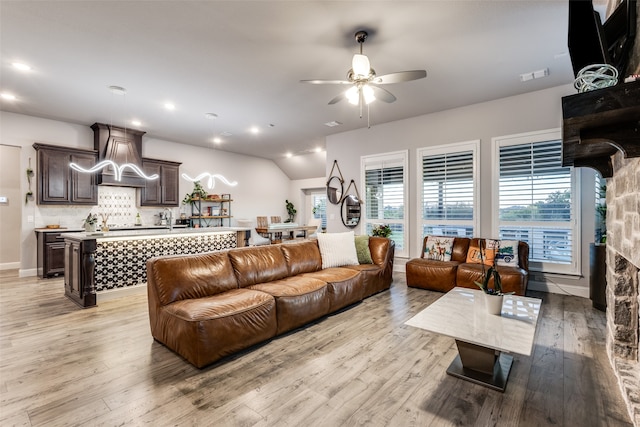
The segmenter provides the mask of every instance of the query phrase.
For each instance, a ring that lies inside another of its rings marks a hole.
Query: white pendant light
[[[374,93],[373,89],[368,85],[363,85],[362,90],[364,101],[367,105],[374,101],[376,99]]]
[[[352,69],[356,79],[359,78],[366,78],[370,73],[371,69],[369,60],[367,56],[362,54],[354,54],[352,62]]]
[[[345,93],[345,95],[349,103],[353,105],[358,105],[359,103],[359,91],[357,86],[352,86],[352,87],[348,89]]]

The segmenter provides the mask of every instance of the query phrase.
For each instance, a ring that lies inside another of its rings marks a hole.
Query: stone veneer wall
[[[619,153],[614,156],[614,177],[607,179],[607,341],[607,351],[612,365],[617,376],[633,422],[636,426],[640,426],[640,369],[638,345],[639,337],[639,311],[640,299],[638,291],[640,279],[640,158],[626,159]]]

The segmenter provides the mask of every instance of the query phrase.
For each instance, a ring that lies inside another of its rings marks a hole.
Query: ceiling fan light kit
[[[366,31],[358,31],[355,35],[356,40],[360,46],[360,52],[353,55],[351,68],[347,73],[347,80],[302,80],[301,83],[320,84],[327,84],[352,85],[347,91],[333,98],[328,105],[334,104],[346,97],[349,103],[360,107],[360,117],[362,117],[362,104],[368,105],[377,99],[387,103],[393,103],[397,98],[389,91],[377,86],[383,84],[392,84],[425,78],[427,74],[425,70],[415,70],[392,73],[380,76],[376,76],[375,70],[371,66],[370,62],[367,56],[363,54],[363,43],[367,39],[368,35]]]

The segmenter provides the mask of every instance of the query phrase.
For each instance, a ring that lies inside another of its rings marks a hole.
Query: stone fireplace
[[[608,355],[617,377],[634,425],[640,426],[640,392],[639,327],[640,299],[639,295],[640,269],[640,158],[624,159],[621,152],[613,156],[613,176],[607,179],[607,332],[606,344]]]

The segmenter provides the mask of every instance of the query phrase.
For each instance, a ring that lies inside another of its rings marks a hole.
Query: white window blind
[[[405,211],[406,201],[406,172],[407,152],[401,152],[382,155],[362,157],[362,166],[365,197],[364,212],[364,220],[366,233],[371,234],[373,227],[379,224],[388,224],[394,233],[389,237],[395,241],[397,256],[407,256],[405,245],[407,228]]]
[[[418,151],[418,158],[421,177],[419,185],[421,192],[420,197],[421,203],[420,212],[422,235],[440,235],[473,237],[476,214],[476,187],[474,183],[476,179],[475,155],[478,143],[471,143],[425,148]]]
[[[575,174],[572,168],[562,166],[562,144],[559,139],[538,141],[534,140],[515,144],[504,141],[498,143],[499,180],[498,185],[498,229],[500,238],[522,240],[528,242],[530,249],[529,260],[533,263],[537,263],[543,271],[563,273],[575,273],[577,269],[577,257],[575,207]]]

